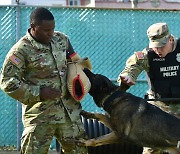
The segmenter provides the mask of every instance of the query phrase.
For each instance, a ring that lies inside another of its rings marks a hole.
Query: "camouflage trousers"
[[[178,118],[180,118],[180,103],[176,104],[178,103],[174,104],[176,103],[173,104],[173,101],[171,104],[171,101],[168,105],[168,103],[166,103],[159,101],[152,101],[148,102],[158,107],[162,110],[177,117]],[[144,147],[143,149],[143,153],[141,154],[165,154],[163,153],[167,154],[171,154],[171,152],[167,152],[166,150],[160,149],[153,149],[148,147]]]
[[[52,140],[54,135],[57,139],[61,146],[62,150],[65,154],[87,154],[88,152],[87,148],[85,147],[80,147],[68,141],[72,138],[78,139],[87,138],[86,134],[84,130],[84,127],[81,121],[81,120],[74,122],[73,122],[68,118],[66,118],[66,123],[56,124],[43,124],[35,126],[26,127],[24,130],[22,137],[21,144],[21,154],[47,154]]]

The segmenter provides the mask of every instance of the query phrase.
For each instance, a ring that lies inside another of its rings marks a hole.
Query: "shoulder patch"
[[[136,55],[139,60],[142,59],[140,60],[144,59],[144,55],[142,51],[137,51],[139,52],[135,52]]]
[[[10,58],[10,61],[17,66],[21,63],[21,59],[17,57],[17,56],[13,54]]]

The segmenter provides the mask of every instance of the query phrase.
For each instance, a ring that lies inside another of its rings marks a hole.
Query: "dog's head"
[[[89,92],[89,93],[93,98],[96,104],[96,105],[100,107],[101,106],[100,102],[114,90],[115,90],[116,86],[106,77],[100,74],[95,74],[90,71],[90,70],[85,68],[84,70],[83,70],[86,75],[89,79],[91,83],[91,88]]]

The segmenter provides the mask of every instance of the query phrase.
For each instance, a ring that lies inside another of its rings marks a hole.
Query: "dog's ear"
[[[125,90],[127,90],[131,87],[126,84],[122,83],[121,84],[120,86],[122,91],[125,92],[127,91]]]
[[[88,68],[84,68],[83,71],[89,79],[91,77],[94,75]]]
[[[84,73],[87,73],[91,71],[87,68],[85,68],[83,69]]]
[[[110,79],[105,76],[101,75],[102,79],[101,81],[103,81],[103,86],[104,84],[102,91],[106,92],[104,91],[108,92],[111,92],[114,87],[114,85],[111,80],[108,80]]]

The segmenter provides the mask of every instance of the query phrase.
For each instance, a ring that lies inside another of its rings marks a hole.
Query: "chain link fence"
[[[119,74],[124,68],[127,58],[135,51],[143,50],[148,44],[148,40],[146,33],[147,28],[152,24],[158,22],[167,22],[171,32],[174,36],[180,37],[180,33],[179,29],[180,25],[180,10],[151,10],[113,9],[81,8],[49,7],[48,9],[53,13],[56,21],[56,26],[55,30],[61,31],[68,35],[75,50],[83,57],[88,56],[92,62],[93,68],[93,72],[103,74],[115,82]],[[24,35],[29,27],[29,16],[34,7],[20,6],[0,6],[0,68],[8,51],[18,39]],[[21,108],[20,104],[0,91],[0,133],[0,146],[19,145],[19,140],[22,131],[21,114]],[[137,84],[129,89],[130,92],[138,96],[143,97],[148,88],[144,72],[139,76]],[[92,98],[88,94],[87,97],[82,101],[83,109],[96,112],[103,112],[103,110],[97,107],[93,102]]]

